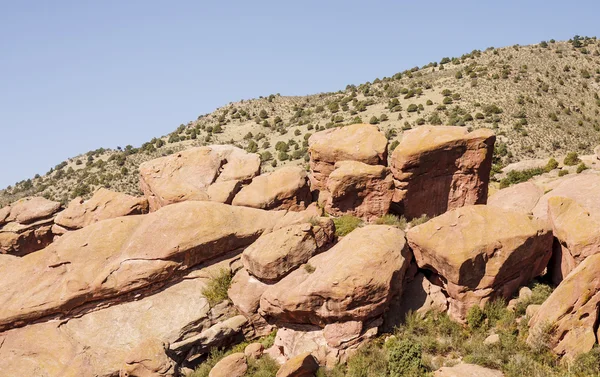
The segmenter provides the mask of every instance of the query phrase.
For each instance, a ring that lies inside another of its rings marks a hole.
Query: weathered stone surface
[[[423,315],[431,311],[444,312],[448,309],[448,301],[443,292],[441,287],[433,284],[421,273],[418,273],[410,283],[406,284],[400,304],[400,310],[399,308],[400,318],[405,317],[408,312],[414,312]]]
[[[208,187],[207,192],[210,201],[228,204],[230,204],[235,196],[241,188],[241,181],[235,180],[227,181],[216,182],[212,184]]]
[[[335,164],[335,169],[329,176],[326,186],[328,194],[325,206],[326,212],[337,216],[352,215],[369,220],[388,214],[394,192],[393,187],[393,178],[386,167],[381,165],[370,165],[356,161],[340,161]]]
[[[188,200],[209,200],[209,196],[206,191],[209,186],[215,182],[232,181],[248,181],[260,173],[260,157],[256,154],[250,154],[239,148],[227,145],[214,145],[188,149],[175,154],[146,162],[140,165],[140,187],[148,199],[151,211],[154,211],[165,205]]]
[[[489,197],[487,204],[490,206],[499,207],[504,209],[518,211],[526,213],[531,213],[544,193],[540,187],[530,182],[523,182],[498,191]]]
[[[418,217],[423,214],[433,217],[452,209],[472,204],[486,204],[495,137],[492,131],[487,129],[479,129],[469,133],[462,127],[421,126],[405,133],[400,143],[393,153],[391,159],[391,167],[395,180],[396,191],[394,201],[397,210],[408,218]]]
[[[523,213],[482,205],[477,205],[458,208],[408,230],[408,240],[419,267],[430,270],[442,276],[449,299],[451,316],[457,319],[464,319],[469,308],[474,305],[482,305],[489,300],[499,297],[509,299],[518,288],[543,272],[551,256],[553,236],[546,223],[529,217]]]
[[[561,283],[541,306],[529,322],[531,328],[528,342],[534,344],[539,341],[541,334],[547,333],[548,326],[552,326],[550,333],[550,345],[557,354],[573,358],[582,353],[589,352],[597,341],[598,329],[600,298],[600,254],[596,254],[587,258],[576,267]]]
[[[503,373],[499,371],[483,367],[473,364],[464,364],[462,363],[452,367],[443,367],[433,373],[434,377],[504,377]]]
[[[229,298],[239,312],[247,318],[251,323],[256,335],[261,336],[269,334],[272,328],[258,312],[260,302],[260,298],[269,285],[260,281],[256,278],[250,275],[244,267],[241,270],[236,273],[232,280],[228,293]]]
[[[352,320],[362,321],[379,316],[385,311],[392,296],[400,293],[403,279],[411,258],[404,236],[404,232],[394,227],[382,225],[370,225],[353,231],[331,249],[310,259],[306,266],[295,270],[276,284],[267,288],[260,300],[260,312],[278,322],[295,323],[310,323],[323,326],[329,323]]]
[[[247,370],[247,365],[246,358],[244,353],[235,353],[225,357],[221,360],[213,367],[209,373],[209,377],[243,377]]]
[[[59,213],[55,219],[55,223],[65,228],[72,229],[79,229],[99,221],[122,216],[148,213],[148,201],[144,198],[139,198],[101,188],[95,192],[91,199],[85,201],[79,197],[71,201],[65,210]]]
[[[575,201],[587,211],[594,214],[600,214],[600,174],[579,174],[581,175],[568,176],[558,180],[559,184],[541,197],[538,203],[533,210],[533,215],[538,218],[543,219],[548,219],[548,200],[552,197],[562,197],[569,198]]]
[[[125,363],[119,373],[119,377],[175,377],[175,363],[165,354],[165,344],[157,339],[148,339],[135,348],[125,359]]]
[[[310,168],[313,188],[321,190],[326,188],[327,179],[333,170],[336,162],[346,160],[362,162],[371,165],[387,165],[387,140],[384,134],[380,132],[377,126],[364,124],[356,124],[338,128],[334,128],[315,133],[309,139]]]
[[[260,343],[252,343],[245,347],[244,352],[245,356],[248,358],[255,359],[259,359],[262,355],[264,351],[264,346]]]
[[[321,218],[314,226],[309,223],[288,226],[264,235],[242,252],[242,261],[246,269],[254,276],[265,282],[274,282],[279,280],[290,272],[306,262],[333,241],[335,231],[333,221],[327,218]]]
[[[14,262],[1,265],[0,271],[0,328],[6,329],[50,315],[68,312],[87,303],[98,305],[100,300],[106,300],[163,282],[186,269],[215,257],[251,244],[266,230],[270,230],[278,220],[284,216],[284,212],[270,212],[209,202],[186,202],[170,206],[148,215],[124,217],[102,221],[65,235],[45,249],[28,255]]]
[[[319,366],[315,358],[311,354],[307,352],[292,358],[285,363],[277,372],[276,377],[313,377],[319,368]]]
[[[293,166],[278,169],[271,173],[261,175],[253,179],[249,185],[241,189],[239,193],[233,199],[232,204],[236,206],[243,206],[264,209],[287,209],[295,211],[305,210],[312,200],[307,174],[301,167]]]
[[[60,209],[60,203],[51,201],[41,197],[28,197],[20,200],[0,210],[0,254],[9,254],[22,256],[41,249],[50,244],[53,240],[52,226],[56,212]]]
[[[169,361],[159,344],[173,343],[195,335],[212,326],[228,314],[228,306],[211,308],[201,293],[208,279],[198,277],[199,273],[193,272],[182,281],[150,296],[87,313],[80,317],[34,324],[0,333],[0,370],[7,376],[34,376],[63,377],[97,376],[108,377],[130,370],[157,369],[167,376]]]

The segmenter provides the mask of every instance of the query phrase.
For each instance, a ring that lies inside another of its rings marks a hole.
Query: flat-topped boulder
[[[545,222],[533,219],[523,213],[484,205],[476,205],[454,209],[423,224],[410,229],[407,235],[409,244],[420,268],[430,270],[441,276],[449,299],[451,317],[463,321],[469,308],[475,305],[481,305],[490,300],[501,297],[508,299],[523,285],[542,273],[551,257],[553,237],[549,228]]]
[[[140,187],[149,202],[150,210],[154,211],[165,205],[190,200],[198,200],[203,201],[211,199],[206,191],[210,185],[216,182],[231,181],[238,181],[247,182],[260,173],[260,155],[248,153],[241,149],[230,145],[212,145],[201,147],[192,148],[164,157],[145,162],[140,165]]]
[[[329,250],[310,259],[306,265],[297,269],[275,284],[267,288],[260,300],[260,313],[277,322],[313,324],[324,326],[329,323],[352,320],[362,321],[379,316],[384,312],[393,296],[401,293],[403,279],[411,259],[411,255],[405,240],[404,232],[397,228],[384,225],[370,225],[353,231]]]
[[[394,198],[395,210],[409,218],[415,218],[425,214],[430,217],[439,215],[449,210],[467,205],[486,204],[495,138],[494,133],[488,129],[478,129],[470,133],[463,127],[429,126],[421,126],[404,133],[402,140],[391,156],[390,164],[395,180],[396,192]]]
[[[534,216],[543,219],[548,219],[548,199],[555,196],[570,198],[577,202],[590,213],[600,213],[600,174],[579,174],[571,177],[567,176],[557,181],[560,182],[551,190],[545,193],[540,199],[532,211]]]
[[[550,347],[558,354],[573,359],[578,355],[589,351],[594,347],[600,334],[598,327],[600,298],[600,254],[596,254],[587,258],[582,262],[565,278],[545,301],[529,321],[530,328],[528,342],[534,344],[540,341],[546,341],[545,337],[549,334]],[[548,328],[553,329],[549,333]]]
[[[233,206],[243,206],[268,210],[277,209],[288,209],[294,211],[300,211],[306,209],[312,200],[312,196],[307,174],[301,167],[293,166],[279,168],[273,172],[261,175],[254,178],[250,184],[242,188],[235,196],[232,202]]]
[[[356,161],[371,165],[387,165],[387,139],[384,134],[380,132],[377,126],[366,124],[355,124],[342,127],[329,129],[315,133],[309,139],[310,168],[314,189],[325,189],[327,178],[333,170],[336,162],[345,160]]]
[[[85,201],[79,196],[70,202],[66,209],[58,214],[55,220],[56,224],[65,228],[73,230],[82,228],[96,222],[112,218],[123,216],[139,214],[143,214],[148,212],[148,203],[147,199],[133,196],[101,188],[95,192],[89,200]]]
[[[288,226],[263,235],[255,242],[244,250],[242,254],[242,261],[245,267],[252,275],[265,282],[274,282],[279,280],[290,272],[306,262],[315,255],[333,242],[335,229],[333,221],[327,218],[323,218],[319,220],[315,220],[315,224],[306,223]]]
[[[490,206],[498,207],[509,210],[513,210],[531,214],[536,205],[544,194],[543,190],[538,186],[530,182],[524,182],[500,190],[489,197],[487,203]]]
[[[370,165],[356,161],[341,161],[335,163],[335,170],[330,174],[326,184],[327,198],[325,206],[326,212],[335,216],[352,215],[369,220],[383,216],[389,212],[394,190],[393,178],[386,167],[381,165]]]
[[[19,200],[6,207],[0,208],[0,253],[22,256],[44,248],[53,241],[52,225],[57,212],[60,210],[61,204],[41,197],[28,197]]]
[[[99,222],[65,235],[45,249],[0,266],[0,328],[4,329],[22,325],[41,318],[68,312],[86,304],[101,305],[103,300],[115,299],[129,292],[145,289],[168,280],[185,270],[216,257],[248,246],[266,231],[270,231],[277,221],[283,217],[284,212],[271,212],[210,202],[185,202],[165,207],[158,211],[147,215],[120,217]]]

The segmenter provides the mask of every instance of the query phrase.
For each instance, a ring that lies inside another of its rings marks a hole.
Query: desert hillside
[[[87,198],[100,187],[138,195],[138,166],[143,162],[194,146],[217,144],[231,144],[261,155],[263,172],[285,165],[308,165],[307,138],[316,131],[356,123],[378,124],[390,142],[390,151],[401,141],[404,132],[424,124],[462,126],[468,129],[491,128],[498,136],[494,173],[509,164],[530,159],[555,157],[559,160],[570,152],[589,154],[600,141],[600,98],[600,42],[595,38],[575,37],[571,40],[559,42],[551,40],[528,46],[491,47],[483,51],[475,50],[458,57],[440,57],[440,61],[384,77],[358,85],[350,85],[337,92],[295,97],[268,94],[263,97],[229,104],[180,126],[171,134],[153,139],[138,148],[128,146],[119,150],[100,149],[83,154],[62,162],[46,174],[25,180],[0,191],[0,206],[26,196],[37,195],[65,204],[77,195]]]

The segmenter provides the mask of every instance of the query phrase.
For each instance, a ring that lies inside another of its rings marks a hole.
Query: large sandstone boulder
[[[423,213],[431,217],[439,215],[449,210],[471,204],[486,204],[495,138],[494,133],[488,129],[479,129],[469,133],[464,127],[421,126],[405,133],[400,143],[393,153],[390,162],[396,185],[394,200],[397,210],[408,218],[420,217]]]
[[[594,174],[588,174],[565,179],[552,190],[544,195],[533,210],[534,216],[543,219],[547,219],[551,225],[556,239],[553,256],[549,266],[549,271],[554,283],[558,284],[565,277],[582,261],[588,256],[600,252],[600,175]]]
[[[334,128],[315,133],[309,139],[310,166],[313,188],[321,190],[326,188],[327,179],[333,170],[336,162],[346,160],[357,161],[372,165],[387,165],[387,140],[384,134],[380,132],[377,126],[365,124],[356,124],[338,128]]]
[[[248,369],[245,354],[240,352],[241,353],[235,353],[227,356],[222,359],[213,367],[209,373],[209,377],[243,377]]]
[[[461,363],[451,367],[443,367],[434,372],[433,376],[436,377],[504,377],[504,374],[500,371],[495,370],[487,368],[473,364],[469,364]]]
[[[0,368],[2,376],[36,376],[59,377],[101,376],[105,377],[129,374],[129,376],[172,376],[172,359],[166,355],[165,346],[186,340],[224,320],[231,314],[231,309],[226,306],[211,308],[207,300],[201,293],[208,279],[200,277],[200,271],[194,271],[179,282],[151,295],[140,297],[133,301],[126,302],[81,314],[75,317],[32,324],[0,333]]]
[[[600,318],[599,310],[600,304],[600,254],[596,254],[589,257],[579,264],[561,283],[546,300],[532,317],[529,323],[531,328],[529,333],[528,342],[534,345],[541,341],[546,341],[546,336],[550,334],[550,345],[557,354],[573,358],[580,354],[590,351],[597,342],[600,332],[598,325]]]
[[[388,214],[394,192],[393,178],[386,167],[381,165],[370,165],[356,161],[340,161],[335,164],[335,168],[327,180],[326,189],[328,193],[325,208],[326,212],[337,216],[352,215],[369,220]]]
[[[240,181],[247,182],[260,173],[260,157],[256,154],[250,154],[239,148],[227,145],[213,145],[188,149],[169,156],[163,157],[146,162],[140,165],[140,187],[148,199],[151,211],[154,211],[165,205],[188,200],[198,200],[203,201],[211,199],[206,191],[210,185],[216,182],[233,181]]]
[[[498,207],[509,210],[514,210],[530,214],[543,195],[543,190],[538,186],[530,182],[523,182],[498,191],[489,197],[487,204],[490,206]]]
[[[313,377],[319,368],[319,366],[316,360],[310,353],[306,352],[290,359],[277,371],[276,377]]]
[[[260,336],[269,334],[272,328],[259,313],[260,298],[269,286],[248,273],[247,269],[243,268],[236,273],[232,280],[228,293],[229,298],[238,311],[250,321],[256,334]]]
[[[10,205],[0,209],[0,253],[22,256],[41,249],[50,244],[53,240],[52,225],[56,214],[60,208],[60,203],[51,201],[41,197],[28,197],[20,200]]]
[[[243,206],[268,210],[275,209],[287,209],[295,211],[305,210],[312,200],[307,174],[301,167],[293,166],[278,169],[271,173],[261,175],[253,179],[249,185],[241,189],[237,195],[233,199],[232,204],[236,206]]]
[[[283,217],[284,212],[270,212],[209,202],[185,202],[163,208],[159,211],[147,215],[122,217],[103,221],[67,234],[45,249],[28,255],[16,261],[3,264],[0,269],[0,328],[10,328],[47,316],[68,312],[87,303],[98,305],[100,300],[112,299],[140,289],[150,289],[189,268],[231,251],[246,247],[254,241],[265,231],[272,229],[276,222]]]
[[[543,272],[551,256],[553,238],[550,230],[546,223],[529,217],[523,213],[482,205],[460,207],[408,230],[408,242],[412,249],[419,268],[428,269],[441,276],[450,299],[450,315],[459,320],[464,319],[470,306],[481,305],[490,300],[501,296],[508,300],[518,288]]]
[[[310,259],[306,265],[294,271],[274,285],[269,287],[261,297],[260,306],[261,313],[278,322],[315,324],[323,326],[329,323],[352,320],[362,321],[379,316],[385,311],[391,298],[401,292],[401,285],[411,257],[403,232],[399,229],[383,225],[370,225],[353,231],[331,249]]]
[[[99,221],[122,216],[148,213],[148,201],[144,198],[139,198],[101,188],[88,200],[84,201],[81,197],[76,198],[69,203],[68,207],[57,215],[55,222],[58,225],[68,229],[79,229]]]
[[[306,223],[285,227],[262,236],[242,252],[242,261],[246,269],[254,276],[265,282],[274,282],[279,280],[290,272],[306,262],[334,240],[334,225],[331,219],[324,218],[314,225]]]

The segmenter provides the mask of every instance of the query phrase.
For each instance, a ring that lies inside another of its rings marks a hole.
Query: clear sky
[[[343,89],[348,84],[358,84],[450,56],[458,56],[471,50],[519,44],[524,45],[550,39],[563,40],[576,35],[599,36],[600,1],[512,1],[462,0],[398,1],[259,1],[57,0],[0,0],[0,188],[45,172],[65,159],[100,147],[113,148],[130,144],[137,146],[153,137],[168,134],[179,125],[233,101],[278,93],[285,95],[301,95]]]

